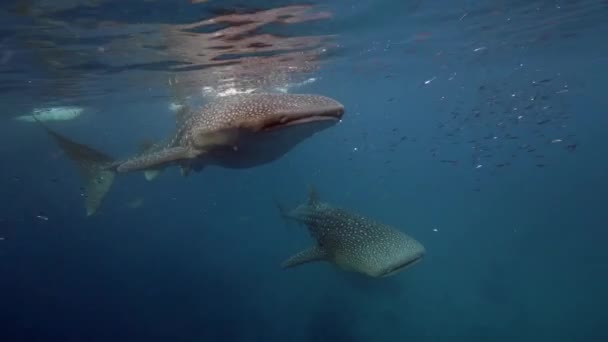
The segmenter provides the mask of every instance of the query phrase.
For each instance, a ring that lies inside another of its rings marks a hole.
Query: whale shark
[[[72,120],[80,116],[84,109],[85,108],[74,106],[61,106],[59,107],[39,108],[35,108],[32,112],[32,114],[14,117],[14,120],[24,122],[37,122],[60,121]]]
[[[183,175],[187,175],[192,171],[198,172],[210,165],[235,169],[249,168],[272,162],[287,153],[300,143],[313,135],[334,125],[341,120],[344,113],[344,107],[340,102],[325,96],[310,94],[289,94],[268,93],[238,95],[218,98],[193,110],[186,104],[176,113],[176,125],[174,133],[164,140],[150,146],[138,154],[122,159],[117,160],[91,147],[72,140],[52,130],[42,123],[46,130],[70,159],[74,161],[84,182],[86,215],[91,216],[97,211],[113,183],[116,174],[139,171],[144,172],[147,179],[152,179],[167,167],[176,166],[180,168]]]
[[[305,225],[314,241],[313,245],[293,255],[280,265],[284,268],[292,268],[306,263],[322,261],[328,262],[343,270],[362,274],[374,278],[391,276],[421,261],[426,253],[425,247],[418,241],[394,227],[381,223],[344,209],[336,207],[321,201],[314,187],[310,185],[307,202],[299,205],[294,210],[286,210],[282,205],[277,203],[282,217],[300,222]]]

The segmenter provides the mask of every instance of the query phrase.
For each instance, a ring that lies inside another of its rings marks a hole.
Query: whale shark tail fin
[[[86,145],[78,143],[54,131],[43,125],[46,131],[59,146],[62,150],[75,164],[83,182],[86,213],[87,217],[95,214],[112,185],[114,181],[116,171],[113,166],[113,158]]]

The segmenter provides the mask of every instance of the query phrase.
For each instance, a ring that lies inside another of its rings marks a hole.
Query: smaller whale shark
[[[85,108],[74,106],[60,106],[62,107],[38,108],[34,109],[31,115],[25,115],[14,117],[15,120],[25,122],[34,122],[63,121],[72,120],[80,116],[84,109]]]
[[[192,111],[186,104],[176,112],[176,131],[166,139],[156,144],[152,144],[139,153],[127,158],[117,160],[86,145],[78,143],[51,130],[41,123],[70,159],[74,161],[84,181],[85,201],[87,216],[94,214],[112,185],[116,174],[137,171],[143,171],[147,180],[155,178],[162,170],[170,166],[180,166],[183,175],[188,175],[192,171],[200,171],[205,167],[212,165],[234,169],[249,168],[272,162],[290,151],[298,144],[320,131],[328,128],[340,121],[344,112],[344,106],[335,100],[321,95],[269,93],[265,94],[252,94],[221,97]]]
[[[314,188],[310,187],[307,202],[290,211],[285,210],[280,204],[279,209],[284,218],[291,219],[306,225],[311,236],[315,241],[314,245],[292,256],[281,264],[283,268],[292,268],[309,262],[322,261],[331,263],[344,270],[363,274],[372,277],[385,277],[390,276],[420,261],[425,255],[425,248],[420,242],[391,226],[374,221],[346,210],[334,207],[327,203],[321,202]]]

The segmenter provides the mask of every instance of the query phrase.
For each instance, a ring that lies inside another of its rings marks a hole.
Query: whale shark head
[[[199,111],[205,115],[194,115],[187,125],[189,140],[195,149],[205,151],[202,160],[190,162],[196,170],[203,164],[214,164],[230,168],[244,168],[263,164],[277,159],[311,136],[334,125],[340,121],[344,113],[344,106],[337,101],[324,96],[303,94],[248,94],[226,97],[205,106]]]

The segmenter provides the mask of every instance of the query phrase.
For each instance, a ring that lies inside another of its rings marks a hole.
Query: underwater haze
[[[608,95],[608,2],[604,0],[379,1],[87,0],[4,0],[0,16],[0,341],[248,341],[376,341],[608,341],[608,211],[605,206],[608,195]],[[318,200],[393,228],[418,242],[415,263],[407,253],[408,238],[400,246],[390,233],[373,240],[366,227],[344,213],[315,236],[315,219],[302,224],[282,218],[282,211]],[[329,106],[255,102],[247,119],[207,107],[247,98],[261,93],[322,95],[342,104]],[[121,173],[120,162],[143,155],[157,163],[142,171]],[[264,129],[238,141],[223,125],[236,124]],[[316,245],[305,264],[290,268],[280,266],[292,255]],[[356,272],[370,257],[374,253],[375,278]],[[202,122],[187,143],[176,144],[192,122]],[[261,139],[266,129],[277,134]],[[98,199],[97,211],[86,211]]]

